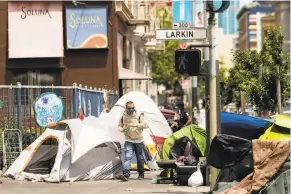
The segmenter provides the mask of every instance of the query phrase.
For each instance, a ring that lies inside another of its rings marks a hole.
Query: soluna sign
[[[24,13],[20,15],[21,19],[25,19],[30,16],[49,16],[47,17],[52,18],[50,13],[48,9],[47,8],[45,9],[27,9],[24,5],[21,9],[22,13]]]

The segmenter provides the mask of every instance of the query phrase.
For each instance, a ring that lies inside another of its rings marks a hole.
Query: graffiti
[[[45,127],[52,123],[58,122],[62,120],[63,118],[63,110],[64,112],[63,102],[61,98],[59,97],[54,93],[48,92],[50,93],[45,93],[41,95],[36,100],[34,104],[34,108],[36,120],[37,124],[42,127]]]

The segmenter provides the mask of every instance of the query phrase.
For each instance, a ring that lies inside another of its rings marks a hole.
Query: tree
[[[269,84],[274,85],[275,82],[276,88],[275,92],[276,96],[273,96],[274,102],[277,106],[278,113],[282,113],[282,101],[284,101],[288,98],[290,98],[289,93],[290,95],[290,81],[289,77],[287,78],[290,68],[290,53],[286,54],[282,52],[283,40],[284,36],[282,34],[282,30],[274,28],[269,28],[265,39],[261,53],[262,57],[262,61],[263,67],[265,67],[269,73],[269,79],[273,82]]]
[[[226,72],[227,74],[227,69],[223,66],[225,66],[225,62],[223,57],[221,57],[219,61],[219,74],[220,88],[221,102],[223,106],[226,104],[227,98],[226,88],[227,86],[227,77]]]
[[[179,42],[177,41],[166,41],[165,44],[165,49],[162,51],[157,51],[154,53],[150,53],[149,56],[150,60],[151,60],[153,65],[152,72],[153,81],[158,84],[162,84],[165,85],[169,82],[173,84],[176,80],[177,81],[179,76],[178,75],[175,71],[174,64],[174,57],[175,51],[178,47]],[[169,19],[167,10],[165,8],[161,8],[157,10],[157,16],[159,17],[160,23],[160,27],[163,28],[171,28],[172,24],[171,19]]]
[[[282,100],[284,101],[290,97],[290,81],[286,74],[289,72],[290,60],[290,54],[283,54],[282,50],[283,38],[281,30],[271,28],[273,29],[269,29],[263,44],[262,52],[252,51],[239,51],[234,53],[233,56],[234,67],[230,69],[230,76],[228,77],[226,91],[227,89],[227,103],[234,102],[238,103],[240,99],[239,93],[242,92],[246,93],[248,97],[248,102],[257,107],[259,112],[275,111],[277,104],[280,104],[281,99],[277,97],[282,95]]]

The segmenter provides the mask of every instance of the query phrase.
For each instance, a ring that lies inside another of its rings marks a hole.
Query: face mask
[[[135,111],[135,109],[133,108],[129,108],[126,110],[128,115],[132,115]]]

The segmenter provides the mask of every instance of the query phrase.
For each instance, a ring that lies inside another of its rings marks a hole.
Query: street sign
[[[156,30],[156,39],[159,40],[193,40],[206,39],[207,37],[207,30],[204,28],[195,28],[191,29],[160,29]]]
[[[187,29],[191,28],[191,24],[188,22],[175,22],[177,23],[173,23],[173,28],[187,28],[185,29],[189,28]]]

